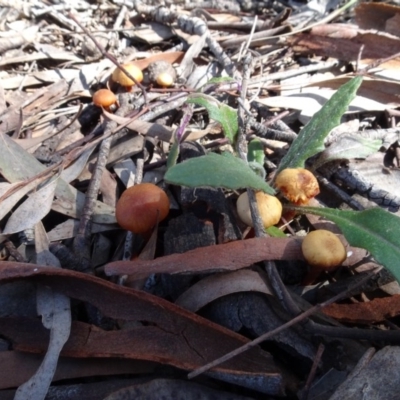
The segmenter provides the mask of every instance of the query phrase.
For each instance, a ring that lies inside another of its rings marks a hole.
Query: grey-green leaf
[[[261,190],[272,195],[276,192],[242,160],[227,153],[223,155],[219,155],[215,153],[209,153],[208,155],[190,159],[172,167],[166,172],[165,179],[167,182],[172,184],[190,187],[222,187],[228,189],[234,190],[248,187],[257,190]]]
[[[362,77],[355,77],[338,89],[337,91],[313,117],[309,123],[301,130],[298,136],[292,144],[289,150],[282,160],[278,168],[278,172],[286,168],[291,168],[304,167],[305,161],[312,156],[324,150],[324,140],[331,130],[339,124],[342,116],[348,108],[348,106],[355,97],[357,91],[362,82]]]
[[[235,142],[237,136],[238,128],[238,124],[237,111],[231,107],[217,101],[213,102],[214,101],[208,99],[208,96],[197,93],[187,98],[187,103],[191,103],[199,105],[206,108],[209,114],[210,118],[220,123],[224,132],[225,136],[233,143]]]
[[[315,163],[313,163],[313,169],[317,169],[322,165],[330,161],[340,159],[365,158],[374,153],[377,152],[382,145],[382,140],[364,138],[354,134],[341,136],[339,140],[335,142],[321,153]]]
[[[304,207],[294,207],[290,206],[290,208],[303,213],[308,213],[322,216],[336,223],[342,231],[348,241],[352,246],[364,248],[370,252],[377,262],[381,264],[389,270],[394,276],[399,283],[400,281],[400,218],[380,208],[374,208],[363,211],[345,211],[326,208]]]

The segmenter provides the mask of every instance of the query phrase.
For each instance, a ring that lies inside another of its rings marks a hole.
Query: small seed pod
[[[133,86],[135,85],[135,82],[131,79],[120,69],[116,68],[112,74],[112,80],[117,83],[126,88],[127,91],[131,91]],[[138,83],[142,82],[143,78],[143,74],[140,68],[132,63],[122,65],[127,71],[129,74],[135,78]]]
[[[148,70],[149,81],[153,82],[162,87],[168,87],[172,86],[175,82],[176,78],[176,72],[173,66],[169,62],[165,61],[156,61],[148,65],[147,71]]]
[[[274,196],[272,196],[260,191],[255,194],[257,204],[261,219],[265,229],[278,223],[281,217],[282,211],[282,205],[280,201]],[[253,226],[253,220],[252,222],[250,207],[247,192],[243,192],[239,197],[236,204],[237,210],[239,217],[245,224],[249,226]]]
[[[297,168],[293,169],[289,168],[281,171],[277,176],[275,181],[275,185],[290,202],[299,205],[305,205],[320,192],[318,182],[315,176],[308,170],[301,168]]]
[[[94,93],[92,98],[93,102],[93,104],[99,107],[103,107],[106,111],[111,111],[113,106],[117,106],[118,105],[117,100],[117,98],[113,92],[108,89],[100,89]]]

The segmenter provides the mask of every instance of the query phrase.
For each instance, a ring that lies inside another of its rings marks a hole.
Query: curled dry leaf
[[[197,312],[201,308],[220,297],[234,293],[250,291],[255,291],[267,294],[272,294],[266,284],[257,272],[249,270],[239,270],[231,273],[221,274],[215,274],[201,280],[192,286],[186,291],[176,300],[175,304],[193,312]]]
[[[106,316],[128,321],[146,321],[146,324],[119,331],[106,331],[83,322],[73,322],[70,338],[63,349],[62,355],[73,357],[112,357],[133,358],[158,362],[189,370],[194,369],[248,342],[246,338],[166,301],[144,292],[119,286],[90,275],[62,269],[35,266],[30,264],[7,262],[0,262],[0,282],[18,279],[28,279],[47,286],[65,295],[94,305]],[[218,373],[217,379],[232,380],[234,373],[235,384],[246,385],[250,376],[257,376],[258,389],[266,393],[277,395],[282,393],[282,379],[269,354],[258,348],[254,348],[235,358],[234,362],[223,363],[223,367],[214,369],[212,373]],[[41,353],[46,348],[49,334],[36,319],[22,318],[0,318],[0,335],[12,341],[15,349]]]

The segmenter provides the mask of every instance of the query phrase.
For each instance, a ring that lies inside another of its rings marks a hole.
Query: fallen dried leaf
[[[301,241],[296,238],[257,238],[198,248],[181,254],[174,254],[152,260],[118,261],[110,263],[105,266],[105,270],[108,275],[122,275],[124,274],[133,275],[137,278],[145,277],[152,273],[168,273],[172,274],[181,273],[215,272],[215,271],[234,270],[250,266],[254,263],[266,260],[285,260],[302,259],[301,248]]]
[[[400,315],[400,295],[392,295],[394,296],[383,298],[376,298],[368,302],[351,304],[332,304],[324,308],[322,312],[327,315],[340,321],[346,322],[367,324],[381,322],[387,319]]]
[[[106,331],[91,325],[80,322],[73,322],[70,338],[63,349],[62,355],[73,357],[113,357],[134,358],[165,363],[187,370],[191,370],[228,352],[247,342],[245,338],[162,299],[143,292],[118,286],[89,275],[67,270],[35,266],[30,264],[7,262],[0,262],[0,281],[5,281],[28,278],[33,281],[47,286],[67,296],[93,304],[107,316],[122,320],[141,321],[146,324],[128,329],[117,331]],[[233,373],[237,384],[245,384],[249,376],[255,374],[261,383],[261,391],[281,393],[282,387],[282,380],[270,356],[259,348],[255,348],[211,372],[218,373],[218,379],[228,380]],[[22,318],[1,318],[0,323],[0,334],[12,341],[15,349],[32,352],[42,351],[46,348],[48,340],[48,332],[36,319]]]

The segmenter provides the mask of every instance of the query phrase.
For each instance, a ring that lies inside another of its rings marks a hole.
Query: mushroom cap
[[[156,83],[160,86],[165,87],[169,87],[173,85],[174,83],[174,78],[167,72],[163,72],[158,75],[156,79]]]
[[[135,85],[135,82],[128,77],[124,72],[118,68],[117,68],[113,71],[112,76],[112,80],[120,84],[121,86],[128,87]],[[140,83],[143,79],[143,74],[140,68],[134,64],[130,63],[127,64],[121,65]]]
[[[259,190],[255,195],[259,212],[265,229],[278,223],[281,217],[282,213],[282,205],[280,201],[274,196],[269,195]],[[253,227],[253,220],[252,222],[250,207],[247,192],[243,192],[239,197],[236,204],[238,214],[240,219],[247,225]]]
[[[153,62],[148,65],[147,69],[149,80],[156,83],[161,86],[165,87],[170,86],[175,82],[177,74],[175,69],[172,64],[167,61],[163,60],[159,60]],[[161,81],[164,79],[166,83],[167,82],[172,82],[171,84],[167,85]]]
[[[168,197],[164,191],[157,186],[151,183],[143,183],[131,187],[124,191],[117,203],[116,208],[116,218],[119,225],[125,229],[137,233],[144,233],[150,230],[156,225],[157,221],[160,222],[166,218],[169,212],[170,203]]]
[[[277,176],[275,180],[275,185],[283,194],[288,200],[296,204],[301,205],[307,204],[309,200],[316,196],[320,191],[317,179],[310,171],[302,168],[289,168],[281,171]]]
[[[107,108],[116,103],[117,102],[117,98],[113,92],[108,89],[100,89],[93,94],[93,98],[92,99],[94,104],[99,107],[103,107]]]
[[[333,269],[343,263],[347,256],[346,248],[337,236],[331,232],[326,230],[320,229],[321,230],[310,231],[304,239],[301,246],[303,255],[310,266],[326,270]]]

